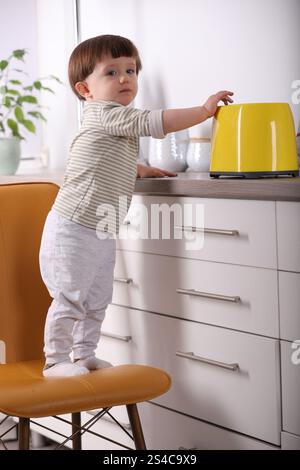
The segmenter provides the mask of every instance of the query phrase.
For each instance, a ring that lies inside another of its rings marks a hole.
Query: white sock
[[[67,377],[83,375],[84,374],[89,373],[89,369],[85,367],[72,363],[68,361],[69,362],[63,362],[52,365],[48,367],[43,370],[43,375],[46,377]]]
[[[90,370],[94,370],[99,369],[113,367],[113,366],[110,362],[99,359],[95,356],[91,356],[84,359],[76,360],[75,360],[74,364],[78,366],[84,367]]]

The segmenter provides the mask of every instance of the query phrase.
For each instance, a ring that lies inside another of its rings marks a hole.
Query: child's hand
[[[203,105],[209,114],[208,118],[209,117],[211,117],[216,113],[219,101],[223,101],[225,105],[228,105],[228,103],[233,103],[233,100],[229,97],[233,95],[233,92],[227,91],[220,91],[215,94],[210,96],[207,101]]]
[[[137,164],[137,177],[140,178],[158,177],[162,177],[166,176],[173,177],[177,176],[177,173],[175,173],[150,166],[150,167],[139,164]]]

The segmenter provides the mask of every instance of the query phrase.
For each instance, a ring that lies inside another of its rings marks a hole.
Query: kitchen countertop
[[[198,173],[188,172],[186,173],[178,173],[178,177],[152,178],[137,179],[135,187],[135,193],[152,195],[173,196],[183,196],[213,198],[245,199],[260,200],[300,201],[300,177],[285,177],[252,179],[230,178],[221,178],[217,179],[211,178],[208,173]],[[0,176],[0,184],[28,181],[51,181],[61,185],[63,178],[63,172],[49,172],[46,173],[8,176]]]

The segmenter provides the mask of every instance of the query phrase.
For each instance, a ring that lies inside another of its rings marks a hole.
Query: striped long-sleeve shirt
[[[114,102],[100,101],[86,103],[84,110],[81,130],[72,142],[63,184],[57,196],[53,208],[64,217],[87,227],[116,234],[126,214],[130,204],[135,184],[137,158],[139,150],[139,136],[151,136],[155,138],[164,138],[162,123],[162,110],[141,110],[124,106]]]

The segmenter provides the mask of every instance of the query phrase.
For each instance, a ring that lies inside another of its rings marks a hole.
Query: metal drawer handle
[[[121,340],[119,341],[130,342],[132,340],[132,336],[123,336],[115,334],[102,331],[101,334],[101,336],[105,336],[106,337]]]
[[[239,296],[229,296],[211,293],[205,292],[201,292],[194,289],[187,289],[177,288],[176,291],[177,293],[182,294],[196,296],[218,300],[228,301],[230,302],[237,303],[241,300]]]
[[[238,363],[234,363],[230,364],[213,360],[209,359],[199,356],[196,355],[192,352],[184,352],[176,351],[176,356],[194,360],[211,365],[227,369],[233,371],[235,371],[239,369],[239,365]]]
[[[124,278],[114,277],[114,281],[117,282],[128,284],[129,284],[133,283],[133,279],[131,278]]]
[[[125,220],[123,223],[123,225],[130,225],[131,224],[130,220]]]
[[[226,235],[231,236],[235,236],[239,235],[239,231],[237,230],[214,229],[208,228],[203,228],[192,226],[176,226],[175,224],[174,228],[183,231],[202,232],[209,234]]]

